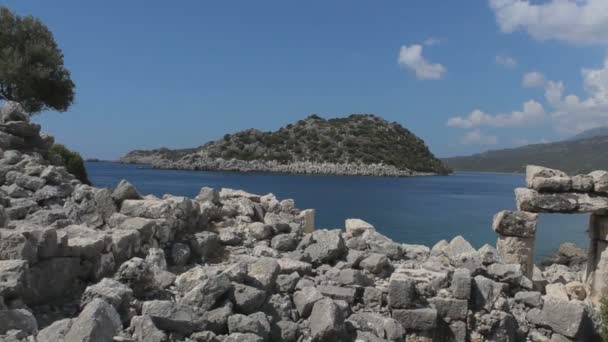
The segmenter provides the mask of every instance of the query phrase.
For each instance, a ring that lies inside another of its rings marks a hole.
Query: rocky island
[[[119,162],[149,164],[154,168],[169,169],[252,172],[269,172],[303,174],[354,175],[385,176],[407,176],[441,174],[449,174],[449,169],[430,152],[424,141],[397,123],[390,123],[377,116],[365,114],[359,115],[355,114],[345,118],[326,119],[313,115],[273,132],[263,132],[253,129],[225,135],[222,139],[210,142],[196,149],[169,150],[165,148],[147,151],[133,151],[120,158]]]
[[[502,211],[494,217],[493,229],[498,233],[497,247],[488,244],[476,249],[461,236],[441,241],[431,247],[393,241],[379,233],[370,223],[357,219],[347,219],[343,229],[323,230],[316,226],[314,209],[298,210],[293,200],[229,189],[202,188],[195,198],[166,195],[161,198],[142,194],[126,180],[110,190],[82,184],[62,166],[62,160],[48,151],[53,138],[39,134],[40,126],[32,123],[18,104],[10,103],[0,111],[0,306],[0,341],[56,342],[112,342],[363,341],[371,342],[390,341],[599,341],[599,298],[605,294],[608,274],[606,220],[608,209],[608,171],[570,177],[560,171],[530,166],[527,187],[516,190],[518,211]],[[592,212],[591,247],[588,254],[570,245],[564,246],[554,264],[537,267],[532,263],[537,212]]]

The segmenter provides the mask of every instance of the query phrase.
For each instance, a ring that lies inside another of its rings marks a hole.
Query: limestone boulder
[[[112,342],[114,337],[118,334],[122,327],[120,316],[113,306],[101,299],[95,299],[86,305],[78,317],[74,319],[69,330],[64,337],[64,342]]]

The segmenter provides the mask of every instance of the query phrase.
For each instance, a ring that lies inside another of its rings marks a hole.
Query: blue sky
[[[608,34],[608,2],[603,0],[569,1],[474,0],[470,1],[407,0],[363,1],[356,0],[268,1],[164,1],[0,0],[19,14],[31,14],[42,19],[54,33],[77,86],[76,104],[66,113],[46,112],[35,118],[56,140],[82,153],[85,157],[116,158],[132,149],[193,147],[245,128],[273,130],[315,112],[324,117],[344,116],[353,113],[373,113],[400,123],[424,139],[437,156],[451,156],[522,144],[562,139],[584,129],[608,123],[608,68],[604,64]]]

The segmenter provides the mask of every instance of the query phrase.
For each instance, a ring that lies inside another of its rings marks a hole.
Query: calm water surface
[[[315,208],[317,212],[317,228],[343,228],[345,218],[360,218],[371,223],[382,233],[397,241],[432,245],[440,240],[462,235],[477,248],[486,243],[495,244],[496,236],[491,227],[493,215],[500,210],[515,208],[513,189],[524,185],[524,176],[519,174],[479,173],[465,172],[446,177],[437,176],[429,177],[391,178],[333,176],[313,176],[190,171],[158,170],[140,167],[138,165],[103,163],[85,163],[90,179],[98,187],[113,187],[122,179],[127,179],[137,187],[142,194],[152,194],[160,196],[166,193],[194,197],[203,186],[218,188],[224,187],[239,189],[258,194],[274,193],[279,199],[293,198],[298,208]],[[541,215],[537,236],[537,256],[545,256],[556,250],[561,242],[570,241],[586,247],[587,241],[586,230],[588,215]]]

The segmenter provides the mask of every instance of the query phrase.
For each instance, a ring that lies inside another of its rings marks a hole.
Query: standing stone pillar
[[[589,230],[590,240],[590,245],[588,251],[588,260],[587,265],[586,280],[591,289],[591,298],[594,303],[598,304],[600,300],[608,295],[608,216],[596,214],[592,214],[590,218]]]
[[[534,249],[537,220],[538,215],[533,213],[522,211],[501,211],[494,216],[493,223],[493,229],[499,235],[496,247],[499,255],[503,262],[517,264],[521,265],[522,273],[530,279],[532,278],[534,267]]]

